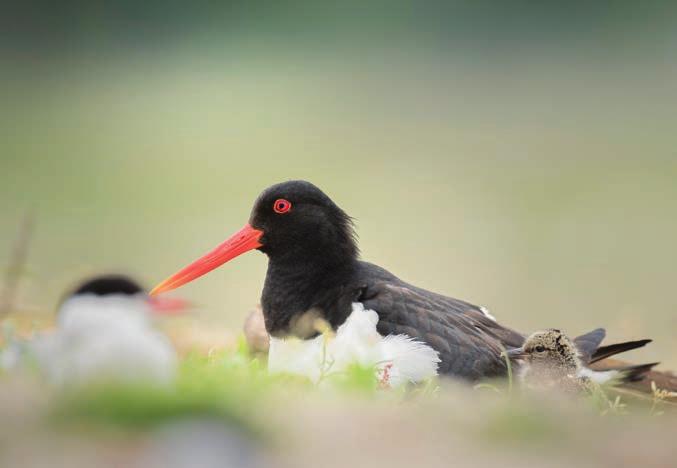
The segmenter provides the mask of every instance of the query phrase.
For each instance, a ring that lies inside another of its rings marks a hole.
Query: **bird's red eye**
[[[291,202],[288,201],[284,199],[279,199],[274,202],[273,207],[274,211],[279,214],[283,214],[288,212],[290,211],[292,206]]]

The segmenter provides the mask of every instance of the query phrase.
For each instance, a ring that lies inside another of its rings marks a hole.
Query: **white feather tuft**
[[[272,337],[270,339],[268,359],[268,369],[270,373],[286,373],[308,377],[312,381],[316,383],[318,382],[323,373],[323,337],[319,336],[309,340],[302,340],[293,338],[283,339]]]
[[[334,337],[320,336],[310,340],[286,339],[271,338],[268,363],[270,372],[277,373],[283,372],[306,376],[317,383],[323,375],[342,371],[352,364],[358,364],[364,366],[374,366],[384,385],[396,386],[409,382],[417,382],[436,376],[440,360],[437,352],[427,345],[404,335],[381,336],[376,329],[378,315],[375,311],[365,309],[362,303],[354,303],[352,313],[338,329]]]
[[[391,335],[385,337],[383,341],[384,353],[387,359],[393,364],[390,376],[390,384],[395,387],[408,382],[419,382],[433,377],[437,375],[439,362],[441,362],[438,353],[429,346],[419,341],[413,339],[405,335]]]

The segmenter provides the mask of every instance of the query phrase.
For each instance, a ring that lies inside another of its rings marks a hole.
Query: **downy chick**
[[[604,347],[598,347],[604,336],[604,329],[599,329],[572,340],[558,329],[547,329],[547,330],[535,332],[526,339],[522,347],[507,351],[507,355],[518,363],[517,376],[524,387],[539,390],[558,390],[567,393],[576,393],[590,388],[592,381],[596,384],[609,384],[640,380],[658,363],[653,363],[623,367],[601,371],[595,371],[589,368],[589,364],[609,355],[643,346],[651,340],[644,340],[617,344]]]

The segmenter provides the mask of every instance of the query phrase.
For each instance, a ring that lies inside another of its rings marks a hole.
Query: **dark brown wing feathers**
[[[384,335],[395,334],[405,334],[425,342],[439,352],[442,361],[439,369],[441,374],[449,374],[472,380],[476,380],[485,377],[503,376],[506,372],[506,364],[501,355],[502,349],[522,345],[523,336],[498,324],[469,304],[439,295],[419,290],[404,283],[380,282],[367,287],[361,301],[367,309],[375,310],[379,315],[378,332]]]
[[[596,349],[590,358],[589,363],[593,363],[617,354],[642,347],[651,342],[653,340],[647,339],[618,343],[600,347]]]

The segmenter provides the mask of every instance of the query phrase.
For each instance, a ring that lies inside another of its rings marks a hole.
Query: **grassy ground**
[[[240,347],[240,351],[214,352],[209,357],[195,354],[184,358],[176,387],[166,388],[145,386],[123,387],[101,385],[61,392],[36,383],[35,376],[2,376],[0,414],[2,418],[0,464],[11,467],[21,461],[22,466],[91,466],[181,466],[180,460],[190,460],[193,467],[208,463],[214,454],[238,466],[315,466],[321,459],[323,466],[406,466],[414,459],[423,466],[482,465],[520,466],[526,463],[542,466],[634,466],[640,460],[644,466],[668,466],[674,460],[670,442],[677,426],[677,411],[659,399],[640,400],[593,397],[571,400],[552,395],[524,396],[503,381],[472,387],[442,379],[408,390],[380,390],[371,372],[357,369],[330,378],[318,388],[299,378],[267,375],[263,363]]]

